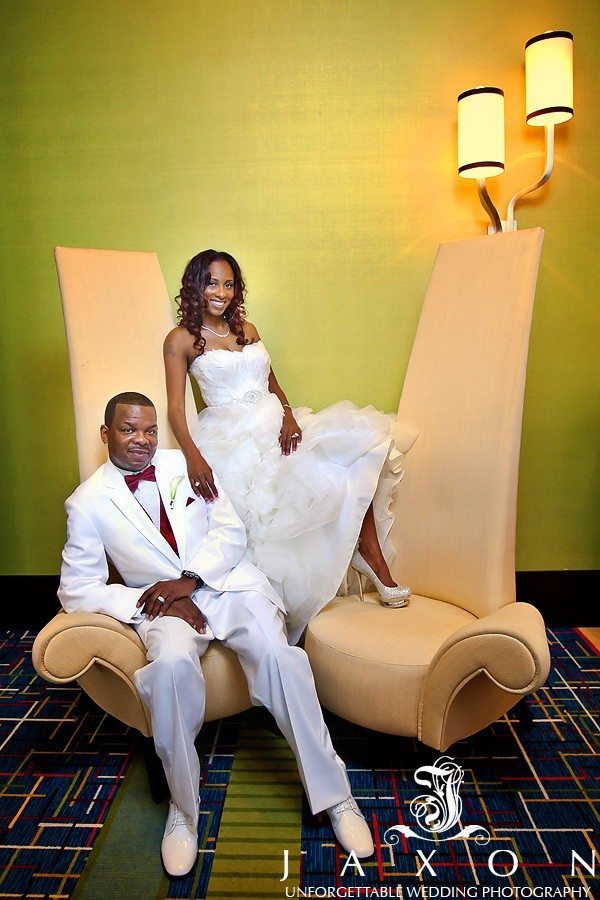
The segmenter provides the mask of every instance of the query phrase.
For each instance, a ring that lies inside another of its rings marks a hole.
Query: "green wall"
[[[557,130],[556,170],[548,186],[518,209],[519,227],[544,226],[546,236],[534,318],[526,397],[519,504],[518,569],[598,568],[596,448],[598,303],[597,192],[599,166],[598,107],[591,94],[599,76],[597,8],[587,0],[534,0],[528,3],[461,0],[445,5],[433,0],[177,0],[169,5],[153,0],[0,0],[4,45],[0,57],[4,102],[2,113],[2,364],[2,573],[57,573],[64,534],[63,499],[78,483],[68,365],[52,246],[57,245],[157,250],[172,297],[187,259],[206,245],[230,250],[241,260],[249,285],[248,309],[271,351],[276,372],[292,402],[320,407],[342,398],[395,410],[428,277],[439,241],[482,233],[486,223],[473,186],[455,177],[456,95],[481,82],[506,89],[508,173],[488,185],[503,210],[513,192],[538,176],[543,166],[543,133],[524,125],[523,45],[528,37],[550,28],[568,28],[576,35],[576,118]],[[121,352],[131,352],[128,335]]]

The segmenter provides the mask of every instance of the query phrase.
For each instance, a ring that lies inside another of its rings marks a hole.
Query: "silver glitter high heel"
[[[367,576],[373,583],[382,602],[382,605],[391,608],[399,608],[408,606],[412,592],[411,589],[403,585],[399,585],[394,587],[384,585],[377,576],[371,567],[356,548],[350,562],[351,567],[359,574],[359,580],[360,598],[364,601],[362,578],[363,575]]]

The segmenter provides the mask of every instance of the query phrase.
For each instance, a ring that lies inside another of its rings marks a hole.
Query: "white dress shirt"
[[[156,482],[146,480],[140,482],[133,494],[135,498],[140,504],[158,530],[160,531],[160,494]],[[117,466],[115,466],[124,476],[138,473],[127,470],[124,470]]]

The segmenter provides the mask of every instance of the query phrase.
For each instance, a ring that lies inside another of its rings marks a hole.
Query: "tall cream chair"
[[[308,626],[305,645],[314,670],[319,697],[326,707],[350,721],[383,732],[416,737],[439,751],[495,721],[523,696],[543,685],[549,670],[549,653],[543,621],[537,609],[515,600],[515,530],[519,453],[528,341],[543,232],[535,229],[446,243],[439,248],[418,328],[399,405],[398,420],[414,428],[419,435],[406,458],[405,474],[393,503],[395,518],[391,538],[397,552],[392,571],[396,579],[413,587],[412,603],[405,609],[384,609],[373,594],[363,603],[355,596],[334,599]]]
[[[124,390],[142,391],[154,401],[158,415],[160,447],[176,447],[166,416],[167,404],[161,341],[174,324],[170,301],[155,252],[117,251],[56,247],[56,256],[69,354],[80,477],[85,480],[107,457],[98,433],[107,399]],[[150,720],[133,684],[133,673],[146,663],[144,647],[134,629],[105,615],[78,613],[58,613],[38,635],[33,646],[33,662],[40,676],[58,684],[76,680],[101,708],[147,736],[151,734]],[[237,713],[251,706],[245,678],[236,655],[215,640],[201,661],[207,689],[206,720],[210,720]],[[185,404],[190,421],[197,414],[189,385]]]

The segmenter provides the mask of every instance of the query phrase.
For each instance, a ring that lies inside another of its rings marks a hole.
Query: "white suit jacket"
[[[219,499],[207,504],[192,491],[183,454],[178,450],[157,450],[152,461],[156,470],[156,482],[176,539],[180,556],[176,554],[130,491],[121,472],[109,460],[75,490],[65,503],[68,535],[62,558],[59,600],[67,612],[94,612],[107,614],[123,622],[139,620],[141,615],[136,603],[146,588],[158,581],[179,578],[184,568],[196,572],[208,586],[218,591],[256,591],[265,595],[284,612],[282,601],[264,574],[243,557],[246,549],[246,533],[242,522],[219,485]],[[108,573],[107,554],[115,565],[125,584],[107,584]]]

